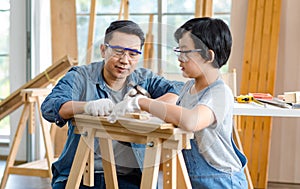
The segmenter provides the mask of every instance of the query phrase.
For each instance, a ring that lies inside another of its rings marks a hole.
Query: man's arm
[[[71,119],[75,114],[79,114],[84,113],[84,107],[87,102],[71,101],[67,101],[69,102],[64,103],[61,107],[59,111],[59,115],[64,119]]]

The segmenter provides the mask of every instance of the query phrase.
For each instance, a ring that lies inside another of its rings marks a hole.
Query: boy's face
[[[187,53],[181,53],[179,57],[178,58],[179,63],[180,61],[180,66],[183,73],[182,73],[184,77],[191,78],[195,78],[199,76],[200,73],[202,75],[205,63],[205,59],[203,59],[199,52],[189,52]],[[181,51],[185,51],[194,50],[195,48],[194,41],[192,40],[190,32],[186,32],[179,41],[179,48]]]
[[[133,51],[127,50],[122,49],[125,48],[129,48],[136,51],[140,51],[141,43],[141,39],[137,36],[132,34],[128,34],[120,32],[115,32],[112,35],[112,39],[108,43],[108,45],[101,45],[100,50],[101,48],[101,54],[105,61],[104,72],[103,74],[106,80],[118,80],[120,79],[125,81],[126,77],[132,73],[136,67],[136,66],[141,55]]]

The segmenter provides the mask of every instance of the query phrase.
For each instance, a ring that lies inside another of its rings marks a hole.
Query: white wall
[[[11,25],[10,26],[10,68],[9,72],[10,88],[10,92],[14,92],[16,90],[21,86],[26,83],[26,24],[26,18],[25,5],[25,1],[21,0],[11,0],[10,3],[11,10],[10,21]],[[11,130],[11,134],[10,138],[11,142],[14,139],[14,135],[18,124],[23,106],[16,111],[13,112],[10,117]],[[17,158],[19,160],[26,160],[26,142],[23,136],[23,139],[20,145],[19,152]]]
[[[279,51],[277,72],[275,94],[280,94],[284,91],[300,91],[300,38],[299,36],[300,30],[300,14],[299,10],[300,4],[300,0],[283,0],[282,4],[281,27],[279,43]],[[299,137],[300,135],[300,118],[277,118],[273,120],[273,127],[271,149],[270,157],[269,180],[274,181],[300,183],[300,147],[299,149],[300,141]]]
[[[279,49],[276,81],[275,86],[275,95],[281,94],[285,91],[300,91],[300,36],[299,38],[300,31],[300,14],[299,10],[300,4],[300,0],[282,0],[282,6],[281,21],[279,45]],[[270,161],[268,181],[285,182],[300,183],[300,148],[296,147],[300,145],[300,120],[299,118],[273,118],[273,127],[271,139]],[[238,87],[239,88],[241,79],[243,55],[244,43],[247,15],[247,8],[248,0],[233,0],[231,27],[234,41],[230,67],[237,69]]]

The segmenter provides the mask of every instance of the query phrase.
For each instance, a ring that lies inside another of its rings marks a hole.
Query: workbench
[[[117,122],[113,123],[108,122],[105,117],[96,117],[82,114],[74,115],[73,121],[77,131],[81,136],[71,169],[66,188],[71,189],[78,188],[83,177],[83,185],[93,186],[94,178],[94,149],[89,147],[94,145],[94,138],[98,136],[99,140],[105,181],[107,188],[118,188],[118,184],[115,163],[112,146],[112,140],[116,140],[126,142],[145,144],[145,156],[143,166],[142,178],[140,188],[145,189],[152,189],[156,188],[157,184],[160,164],[162,164],[163,180],[163,188],[192,188],[191,185],[181,150],[190,148],[190,141],[194,136],[192,132],[188,132],[176,127],[157,118],[150,116],[148,120],[144,120],[129,118],[118,118]]]
[[[257,186],[258,180],[263,174],[265,178],[263,186],[267,186],[270,153],[271,137],[270,138],[271,133],[267,132],[272,130],[272,125],[268,129],[269,125],[265,125],[265,127],[258,127],[257,122],[261,121],[266,117],[286,117],[293,118],[300,117],[300,109],[294,109],[282,108],[275,106],[267,104],[266,107],[256,103],[253,102],[249,103],[234,103],[233,115],[238,116],[255,116],[252,118],[242,122],[238,121],[235,130],[241,132],[242,137],[239,139],[239,134],[235,134],[238,138],[237,142],[240,150],[242,148],[244,152],[248,159],[247,169],[250,173],[249,177],[251,177],[252,183],[248,177],[248,181],[250,184],[249,188],[253,188],[253,186]],[[244,138],[243,136],[249,136]]]
[[[266,107],[262,106],[253,102],[251,103],[235,103],[234,106],[233,114],[235,115],[252,116],[262,116],[281,117],[300,117],[300,109],[294,109],[282,108],[267,104]]]

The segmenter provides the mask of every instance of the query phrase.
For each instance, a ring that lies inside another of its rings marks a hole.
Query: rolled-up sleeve
[[[45,99],[41,106],[41,108],[42,114],[45,119],[50,122],[55,122],[58,126],[62,127],[66,124],[68,120],[64,120],[64,119],[60,117],[59,112],[60,109],[63,104],[69,101],[76,100],[74,101],[79,100],[78,93],[81,81],[82,76],[75,70],[77,69],[72,68],[58,83],[52,90],[52,91]]]

